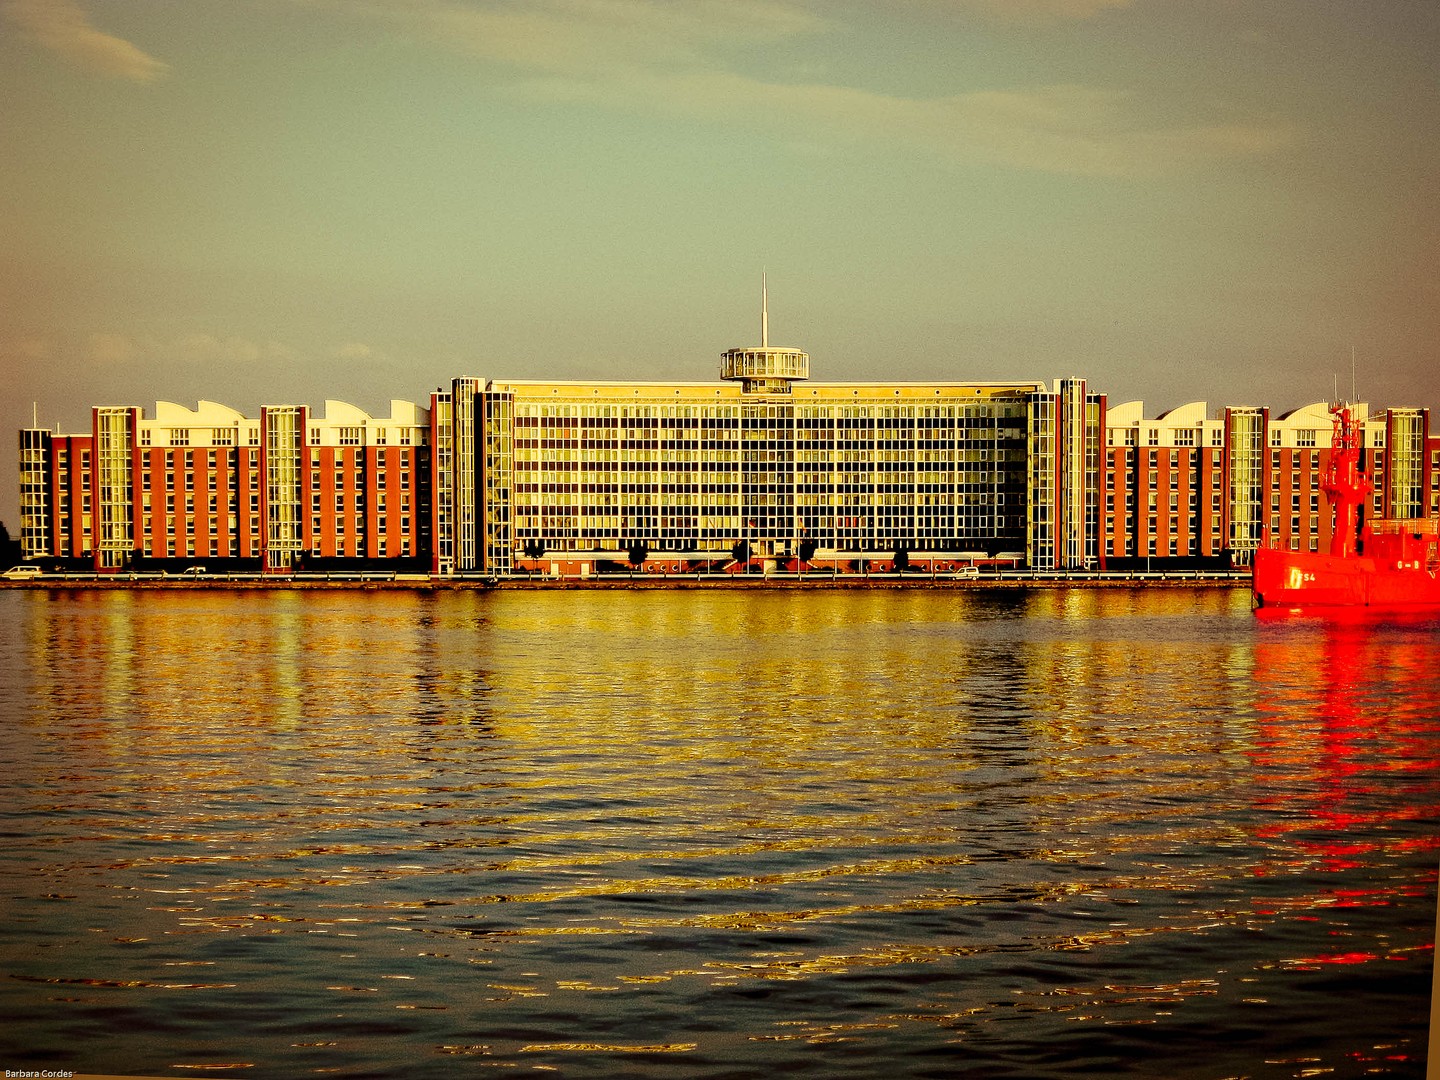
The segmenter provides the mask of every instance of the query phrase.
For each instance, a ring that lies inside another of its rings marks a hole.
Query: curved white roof
[[[1317,402],[1291,410],[1272,419],[1272,423],[1295,427],[1328,427],[1332,424],[1328,404],[1324,402]]]
[[[323,417],[311,417],[315,420],[322,420],[333,424],[362,425],[371,419],[368,413],[349,403],[333,399],[326,399]]]
[[[401,425],[416,426],[428,426],[430,413],[429,409],[421,407],[413,402],[401,399],[390,399],[390,415],[387,422]]]
[[[1155,418],[1157,422],[1162,421],[1168,426],[1179,427],[1194,427],[1202,423],[1207,417],[1207,402],[1199,401],[1185,404],[1162,413]]]
[[[1135,400],[1108,407],[1106,411],[1106,420],[1107,426],[1119,427],[1132,425],[1139,422],[1144,418],[1142,401]]]
[[[197,404],[197,408],[193,410],[173,402],[156,401],[154,423],[174,426],[214,427],[230,425],[247,419],[242,413],[222,404],[202,399]]]

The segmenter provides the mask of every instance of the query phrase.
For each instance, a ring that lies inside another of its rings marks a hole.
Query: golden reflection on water
[[[994,1039],[1007,1017],[1052,1017],[1093,1054],[1092,1027],[1159,1023],[1211,1000],[1258,1008],[1307,972],[1424,961],[1414,930],[1359,921],[1385,907],[1423,905],[1427,885],[1406,860],[1435,841],[1414,824],[1439,810],[1434,632],[1254,621],[1243,593],[1050,591],[1002,594],[915,591],[866,593],[24,593],[8,597],[23,642],[25,707],[10,716],[36,769],[28,811],[54,833],[25,851],[41,898],[87,911],[84,932],[55,930],[81,964],[20,978],[144,992],[161,986],[219,995],[259,977],[225,950],[268,938],[324,964],[319,988],[351,1009],[433,1014],[493,1009],[511,1028],[427,1027],[427,1054],[536,1055],[557,1064],[581,1055],[704,1055],[714,1044],[679,1025],[620,1023],[641,1000],[684,1012],[701,996],[754,1045],[886,1041],[920,1029]],[[843,992],[846,979],[886,980],[888,1005],[833,1000],[833,1015],[735,1014],[715,994],[799,984],[817,996]],[[540,1039],[534,999],[613,1001],[614,1033],[555,1027]],[[284,1047],[354,1066],[355,1038],[291,1040]],[[163,975],[171,964],[215,965],[216,981],[179,984]],[[1146,978],[1097,979],[1091,955],[1112,956]],[[314,988],[310,960],[289,976],[298,1001]]]

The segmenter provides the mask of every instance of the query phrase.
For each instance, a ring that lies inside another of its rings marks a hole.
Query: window
[[[339,436],[338,441],[340,446],[357,446],[362,445],[363,429],[359,427],[341,427],[339,430]]]
[[[1296,433],[1296,447],[1315,447],[1317,444],[1317,429],[1299,429]]]
[[[190,443],[190,433],[188,428],[176,428],[171,430],[171,437],[170,441],[172,446],[188,446]]]

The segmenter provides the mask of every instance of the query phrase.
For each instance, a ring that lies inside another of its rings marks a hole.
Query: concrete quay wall
[[[794,574],[750,575],[706,574],[649,574],[593,576],[588,578],[539,576],[492,579],[481,577],[434,578],[343,575],[298,575],[294,576],[218,575],[193,579],[138,577],[127,575],[52,575],[26,580],[0,581],[0,588],[52,590],[299,590],[435,591],[620,590],[709,589],[713,590],[778,589],[1046,589],[1069,588],[1100,589],[1166,588],[1171,589],[1250,589],[1249,574],[1140,573],[1130,574],[1012,572],[978,577],[884,573],[864,575]]]

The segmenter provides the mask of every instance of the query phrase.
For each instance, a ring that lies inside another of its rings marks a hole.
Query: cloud
[[[120,333],[99,332],[88,335],[83,353],[89,363],[102,366],[193,367],[230,370],[238,369],[280,370],[310,366],[313,358],[304,352],[284,343],[272,341],[262,343],[235,336],[221,338],[205,333],[197,333],[166,341],[150,337],[134,337]]]
[[[327,361],[348,365],[364,362],[383,364],[390,362],[386,353],[360,341],[348,341],[314,354],[280,341],[258,341],[234,335],[223,337],[199,331],[168,340],[150,336],[134,336],[116,332],[98,332],[87,335],[81,355],[92,365],[105,366],[143,365],[149,367],[174,369],[191,368],[277,372],[315,368]],[[37,360],[48,358],[54,351],[50,342],[39,339],[22,339],[0,342],[0,356],[10,355]]]
[[[167,64],[150,56],[128,41],[103,32],[92,25],[84,12],[74,0],[2,0],[4,18],[40,45],[84,69],[96,74],[139,82],[151,82],[168,72]]]
[[[108,333],[94,333],[89,336],[87,343],[87,357],[91,363],[106,366],[120,366],[129,364],[141,355],[141,349],[134,341],[123,335]]]
[[[153,344],[152,352],[157,359],[170,364],[233,369],[238,368],[280,369],[307,366],[312,359],[303,352],[283,343],[272,341],[261,343],[234,336],[222,339],[208,334],[198,333],[185,336],[168,345]]]
[[[1034,26],[1085,20],[1113,11],[1133,6],[1136,0],[945,0],[945,6],[952,12],[973,13],[992,21]]]
[[[45,361],[51,358],[55,352],[53,342],[44,338],[24,338],[0,343],[0,354],[27,363]]]
[[[726,72],[705,71],[692,74],[636,72],[588,87],[587,99],[721,121],[740,117],[814,144],[823,135],[832,143],[905,145],[959,164],[992,164],[1011,168],[1083,176],[1137,177],[1158,176],[1215,162],[1270,153],[1288,144],[1293,134],[1280,125],[1261,123],[1184,123],[1145,119],[1148,104],[1127,91],[1072,84],[981,91],[935,98],[906,98],[837,85],[768,83]],[[557,96],[574,84],[536,80],[528,84],[529,91]]]
[[[824,24],[816,17],[777,0],[491,0],[467,4],[454,0],[298,0],[303,3],[386,23],[405,35],[523,71],[600,78],[635,70],[689,68],[705,65],[706,49],[719,45],[774,41],[820,29]]]
[[[360,342],[349,342],[341,345],[332,351],[332,357],[337,360],[348,361],[357,361],[369,359],[374,353],[370,346]]]
[[[1285,128],[1264,121],[1216,123],[1150,119],[1156,104],[1124,91],[1074,84],[1015,87],[928,98],[901,97],[832,82],[767,81],[732,69],[723,58],[740,45],[843,30],[781,0],[524,0],[467,4],[445,0],[297,0],[381,22],[409,39],[468,55],[509,76],[511,92],[542,100],[581,102],[766,128],[803,143],[907,145],[952,161],[1076,175],[1145,176],[1271,152],[1291,139]],[[955,0],[964,7],[1009,12],[1013,18],[1083,18],[1128,5],[1133,0]]]

